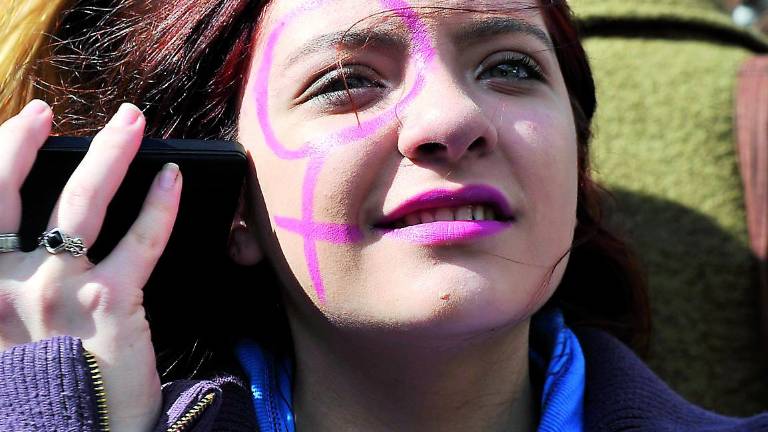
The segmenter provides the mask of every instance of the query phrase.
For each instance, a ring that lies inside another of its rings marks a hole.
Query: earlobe
[[[229,254],[233,261],[240,265],[247,266],[251,266],[260,262],[263,257],[262,249],[256,237],[250,230],[246,223],[240,219],[235,221],[232,226],[229,239]]]
[[[242,189],[238,207],[231,227],[228,245],[229,253],[232,260],[236,263],[243,266],[251,266],[255,265],[261,261],[263,257],[263,253],[262,248],[255,234],[251,229],[249,216],[252,214],[248,199],[248,189],[245,184]]]
[[[256,235],[251,229],[251,219],[252,211],[250,205],[247,181],[242,188],[237,210],[234,217],[230,231],[228,246],[228,252],[231,259],[236,263],[243,266],[252,266],[260,262],[263,257],[263,250]]]

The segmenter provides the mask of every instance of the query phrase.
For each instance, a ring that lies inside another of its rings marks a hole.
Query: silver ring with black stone
[[[38,245],[44,247],[50,254],[57,254],[65,251],[76,257],[77,257],[87,254],[87,248],[81,238],[71,236],[63,232],[58,228],[54,228],[43,233],[39,239]]]
[[[5,233],[0,235],[0,253],[16,252],[21,250],[21,243],[18,234],[12,233]]]

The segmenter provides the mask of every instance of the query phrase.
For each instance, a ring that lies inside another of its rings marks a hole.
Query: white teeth
[[[484,220],[485,208],[484,206],[473,206],[472,209],[472,215],[474,220]]]
[[[411,213],[405,217],[405,225],[408,226],[417,225],[421,223],[421,219],[420,219],[418,214],[414,213]]]
[[[473,220],[473,211],[472,206],[463,206],[455,210],[455,220],[467,221],[468,220]]]
[[[494,210],[490,207],[479,205],[481,206],[466,206],[451,208],[443,208],[432,210],[427,210],[409,214],[395,224],[395,228],[399,228],[440,221],[467,221],[478,220],[493,221],[496,217]]]
[[[452,209],[448,208],[442,208],[435,211],[435,220],[438,221],[454,221],[454,213]]]

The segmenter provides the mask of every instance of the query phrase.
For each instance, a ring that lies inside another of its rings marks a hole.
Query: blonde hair
[[[0,28],[0,123],[15,114],[30,100],[43,94],[35,86],[36,78],[53,73],[44,67],[38,68],[38,62],[50,54],[51,34],[55,29],[59,21],[61,11],[68,5],[69,0],[0,0]]]

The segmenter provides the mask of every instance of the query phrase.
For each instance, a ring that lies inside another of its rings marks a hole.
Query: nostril
[[[425,156],[432,156],[437,154],[441,152],[446,149],[446,146],[440,143],[436,142],[429,142],[421,144],[418,148],[418,152]]]
[[[483,137],[479,137],[474,141],[472,142],[468,148],[468,151],[481,151],[485,148],[487,143],[485,138]]]

